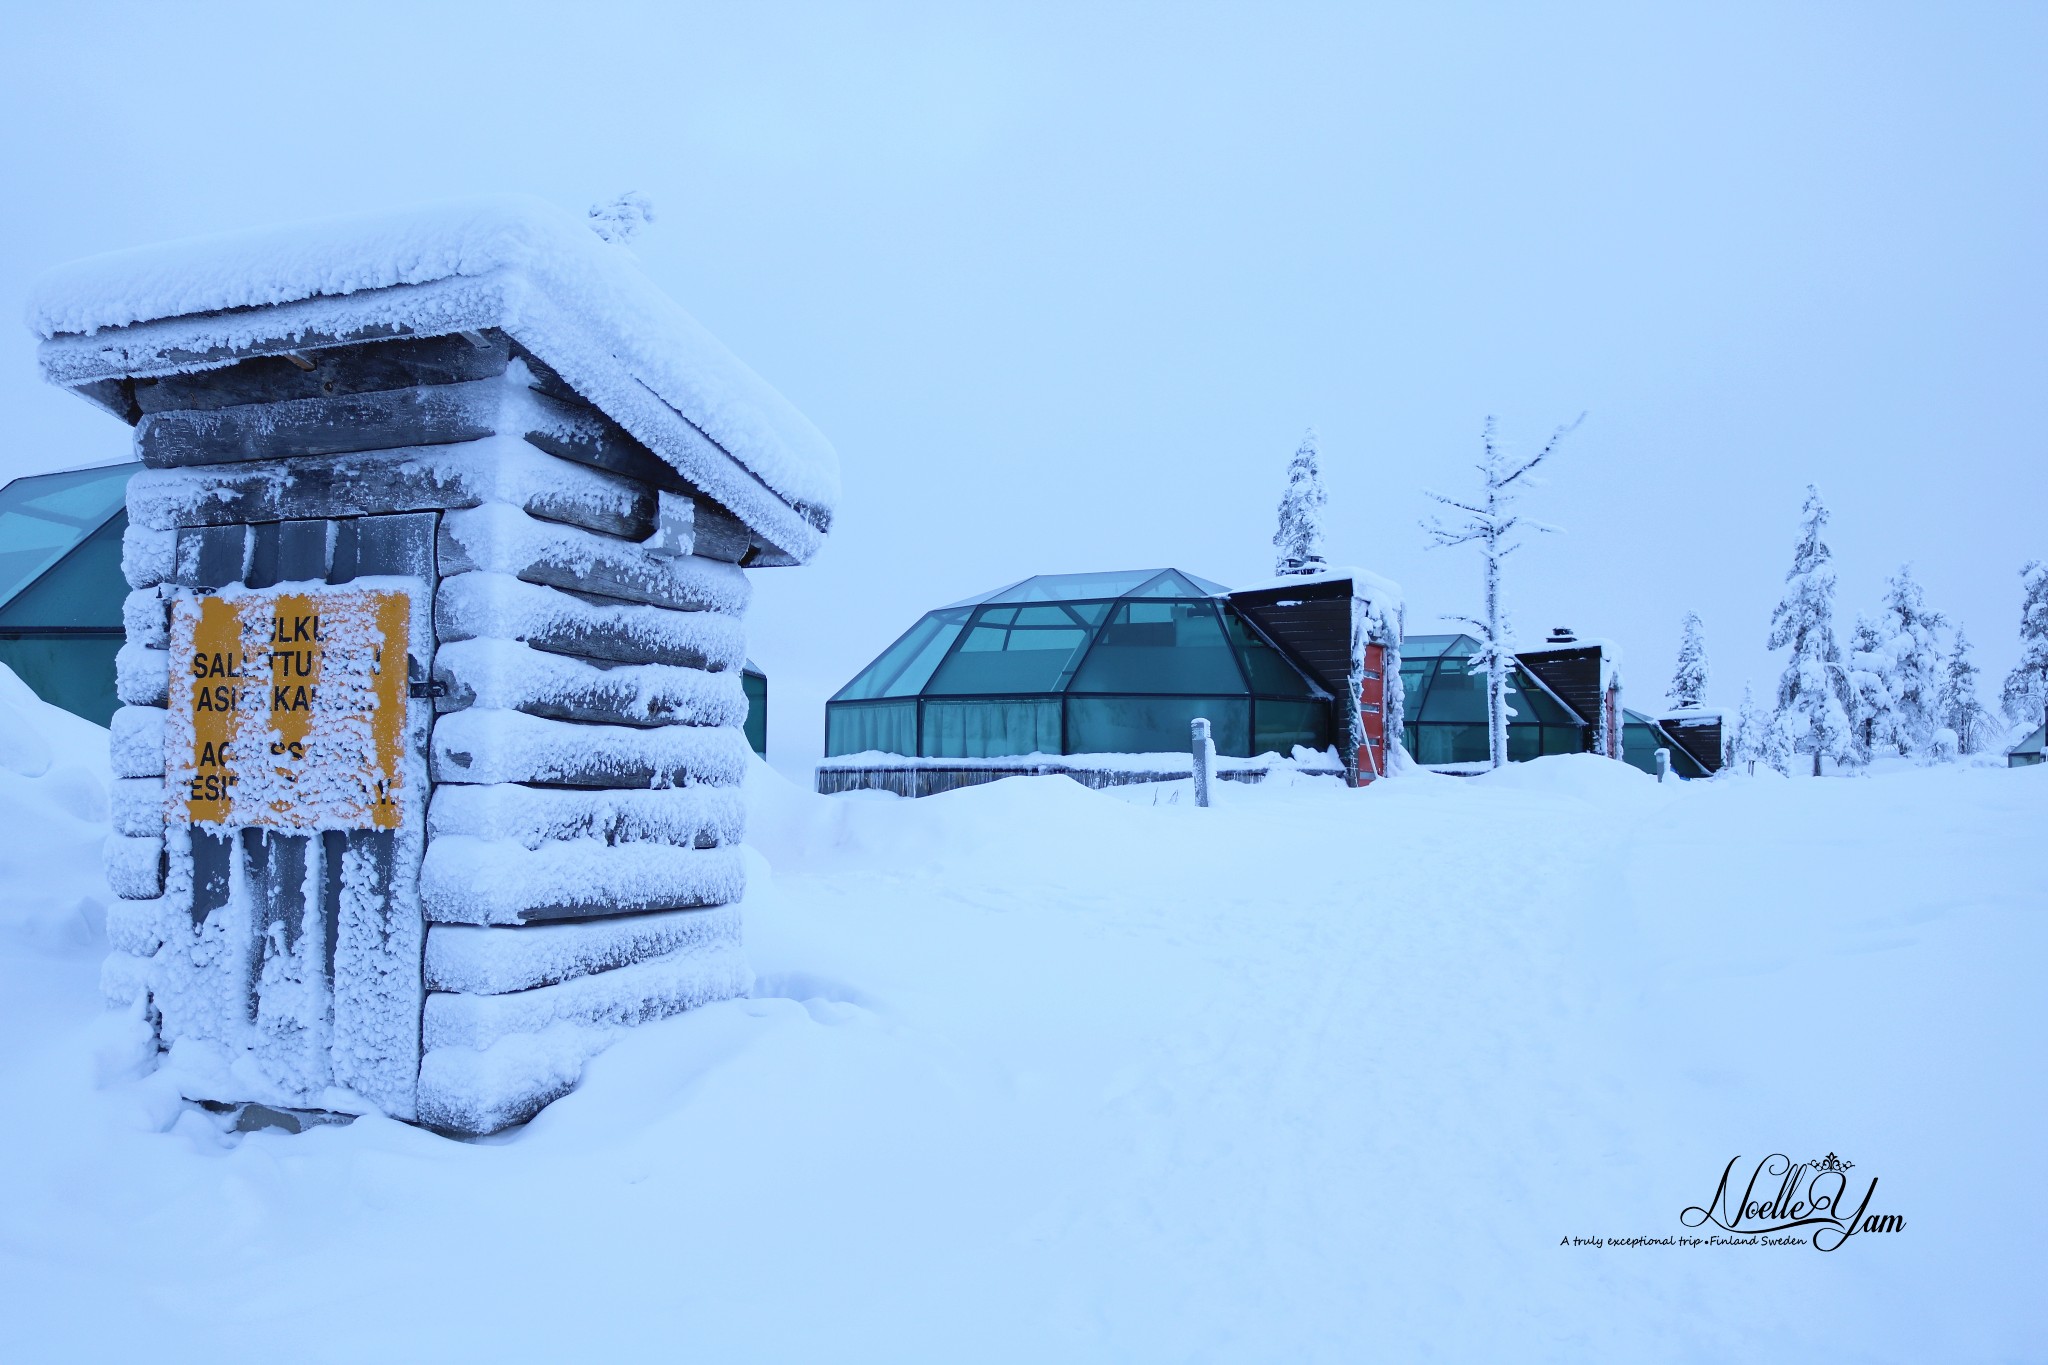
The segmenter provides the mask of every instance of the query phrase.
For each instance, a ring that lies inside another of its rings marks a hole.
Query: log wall
[[[109,917],[108,994],[127,1001],[158,989],[160,948],[200,933],[208,913],[202,873],[167,851],[164,732],[169,679],[165,623],[172,596],[260,574],[252,525],[270,526],[269,542],[318,533],[333,552],[334,526],[382,514],[434,512],[428,675],[431,728],[422,757],[431,783],[417,877],[422,990],[416,1104],[384,1108],[454,1132],[484,1133],[524,1119],[568,1088],[611,1029],[744,992],[750,978],[739,946],[746,702],[741,681],[748,588],[739,565],[755,550],[745,526],[697,494],[642,445],[494,332],[341,346],[133,384],[141,472],[129,487],[127,640],[117,667],[122,710],[114,719],[115,827],[106,864],[124,905]]]

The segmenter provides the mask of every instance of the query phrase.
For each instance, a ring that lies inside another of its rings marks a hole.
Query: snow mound
[[[91,956],[103,951],[101,937],[107,903],[113,898],[101,870],[101,847],[107,835],[109,781],[106,731],[43,701],[5,665],[0,665],[0,829],[0,939],[38,951]]]
[[[1638,802],[1659,785],[1654,777],[1628,764],[1595,754],[1550,755],[1527,761],[1511,763],[1460,781],[1478,781],[1494,789],[1566,796],[1597,802],[1627,801]],[[1662,785],[1674,791],[1682,784],[1675,778]]]

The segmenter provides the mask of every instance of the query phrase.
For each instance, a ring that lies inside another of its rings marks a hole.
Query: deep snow
[[[582,1087],[515,1134],[464,1145],[392,1122],[231,1138],[148,1079],[129,1079],[133,1031],[98,1005],[102,732],[43,707],[7,677],[0,727],[0,1157],[10,1177],[0,1225],[0,1309],[9,1360],[210,1359],[261,1348],[303,1359],[1150,1360],[1996,1360],[2048,1354],[2040,1301],[2044,1020],[2040,843],[2048,770],[1913,769],[1862,779],[1665,784],[1604,759],[1547,759],[1471,780],[1417,773],[1355,793],[1318,778],[1219,788],[1214,809],[1186,804],[1183,785],[1092,793],[1063,778],[1012,779],[927,800],[812,797],[755,768],[746,933],[757,993],[635,1031],[591,1064]],[[1822,1255],[1808,1247],[1578,1249],[1560,1237],[1674,1234],[1732,1155],[1846,1156],[1908,1226]]]

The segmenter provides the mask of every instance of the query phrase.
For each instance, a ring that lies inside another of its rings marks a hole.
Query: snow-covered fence
[[[131,586],[112,734],[118,792],[106,866],[123,903],[110,917],[106,993],[153,1021],[188,1097],[296,1109],[375,1110],[460,1133],[487,1133],[523,1119],[571,1086],[613,1029],[744,992],[751,977],[740,947],[745,566],[803,561],[828,527],[835,459],[811,426],[646,281],[627,253],[545,206],[496,201],[407,218],[370,219],[85,262],[48,276],[34,305],[46,375],[132,423],[143,470],[130,482],[124,568]]]

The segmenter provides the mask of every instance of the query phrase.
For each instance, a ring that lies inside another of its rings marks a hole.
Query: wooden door
[[[1385,647],[1380,644],[1367,644],[1363,652],[1363,667],[1359,698],[1361,745],[1355,758],[1358,781],[1363,785],[1385,774],[1386,754],[1386,719],[1385,704],[1387,685],[1384,675]]]
[[[189,895],[191,941],[160,1000],[167,1039],[203,1038],[220,1049],[225,1066],[245,1076],[251,1062],[267,1093],[225,1093],[205,1098],[266,1100],[319,1108],[371,1105],[397,1117],[412,1117],[420,1051],[423,932],[417,886],[425,833],[437,512],[180,530],[171,611],[171,681],[166,739],[166,806],[171,895]]]

